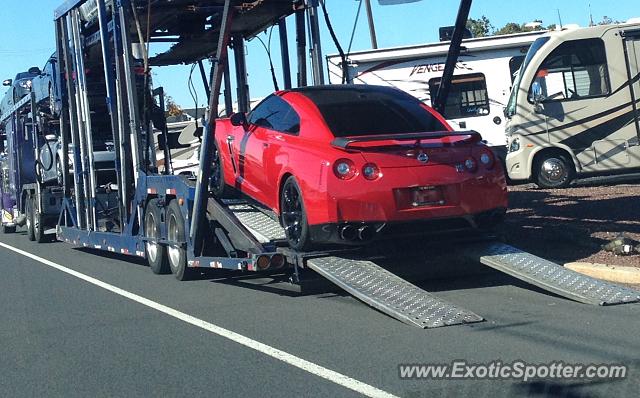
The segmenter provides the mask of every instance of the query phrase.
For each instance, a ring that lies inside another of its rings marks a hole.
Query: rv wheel
[[[575,169],[572,162],[566,155],[557,153],[550,153],[542,156],[536,163],[537,164],[535,177],[537,185],[541,188],[565,188],[572,182],[575,176]]]

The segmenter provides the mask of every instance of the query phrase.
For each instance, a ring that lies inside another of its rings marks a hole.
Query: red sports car
[[[249,115],[237,114],[217,122],[215,135],[216,149],[211,187],[214,195],[222,198],[236,190],[274,211],[279,217],[291,247],[301,250],[324,244],[364,244],[382,236],[490,226],[501,221],[507,206],[507,192],[504,174],[491,150],[483,144],[477,131],[455,132],[439,114],[410,95],[392,88],[364,85],[334,85],[301,88],[277,92],[264,99]]]

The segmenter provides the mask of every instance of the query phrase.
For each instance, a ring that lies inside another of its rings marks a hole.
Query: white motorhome
[[[462,45],[445,110],[445,116],[455,129],[467,129],[479,131],[482,136],[502,159],[506,153],[506,138],[504,132],[504,117],[503,110],[507,102],[515,74],[519,68],[529,47],[533,41],[545,32],[536,32],[467,39],[463,40]],[[396,87],[413,95],[429,105],[437,93],[443,72],[449,48],[449,41],[429,44],[354,52],[349,54],[347,60],[349,74],[348,81],[358,84],[372,84]],[[340,55],[329,55],[327,59],[330,82],[334,84],[342,83],[343,77],[342,61]]]
[[[640,19],[624,24],[589,27],[549,33],[533,43],[520,70],[505,113],[508,119],[506,131],[509,138],[507,162],[508,174],[512,180],[532,180],[542,187],[566,187],[576,176],[590,174],[610,174],[629,171],[640,166],[640,132],[638,103],[640,96]]]

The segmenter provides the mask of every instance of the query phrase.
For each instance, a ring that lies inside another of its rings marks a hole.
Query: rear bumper
[[[315,244],[365,245],[374,241],[435,235],[458,231],[481,230],[489,230],[502,222],[506,213],[506,208],[495,208],[481,213],[449,218],[440,218],[403,222],[381,222],[377,221],[367,222],[349,222],[309,225],[311,239]]]

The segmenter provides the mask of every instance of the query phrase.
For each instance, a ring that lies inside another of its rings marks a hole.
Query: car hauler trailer
[[[154,273],[172,273],[182,281],[202,269],[226,269],[247,272],[276,272],[291,276],[291,281],[303,287],[310,275],[319,274],[370,305],[406,323],[425,328],[482,321],[482,317],[424,291],[377,265],[376,260],[391,254],[371,247],[309,253],[295,251],[286,246],[285,230],[270,215],[248,200],[219,200],[208,195],[215,128],[214,115],[205,123],[197,179],[157,172],[152,126],[163,126],[157,119],[148,78],[136,77],[132,66],[139,56],[143,59],[148,74],[148,66],[213,61],[207,87],[210,92],[209,109],[216,109],[227,66],[227,49],[231,43],[235,54],[239,109],[248,110],[248,96],[244,66],[244,41],[271,25],[280,24],[283,49],[288,48],[283,18],[295,13],[299,61],[298,87],[306,85],[305,55],[306,47],[305,13],[310,13],[312,57],[314,84],[321,84],[322,69],[317,32],[316,2],[266,1],[261,2],[176,0],[170,3],[159,1],[136,3],[128,0],[87,2],[76,0],[65,3],[55,14],[57,49],[62,77],[68,83],[61,102],[60,127],[63,154],[72,153],[73,162],[63,161],[63,203],[56,229],[58,239],[79,246],[146,258]],[[586,303],[612,304],[640,301],[637,292],[587,277],[503,244],[482,241],[465,245],[466,256],[557,293]],[[117,183],[103,186],[93,178],[95,168],[90,149],[93,130],[107,126],[112,135],[116,150]],[[153,41],[175,43],[168,51],[152,57],[145,53],[146,37]],[[92,107],[100,103],[97,98],[106,99],[106,123],[91,123]],[[285,87],[291,87],[290,73],[284,67]],[[95,72],[89,80],[84,72],[89,69]],[[225,95],[229,111],[233,101]],[[168,129],[160,128],[165,141]],[[168,147],[164,157],[170,161]]]
[[[466,39],[462,42],[443,115],[457,129],[471,129],[479,132],[502,160],[506,154],[506,138],[504,132],[504,120],[503,110],[506,105],[514,78],[531,43],[543,34],[543,30],[525,33]],[[329,82],[339,84],[344,80],[358,84],[386,85],[398,88],[411,94],[430,106],[438,93],[450,47],[449,41],[420,45],[396,47],[353,52],[347,55],[347,68],[343,68],[341,55],[331,55],[327,57]],[[349,75],[344,79],[345,69]]]
[[[509,138],[509,152],[507,156],[507,170],[512,180],[532,180],[542,187],[553,188],[566,187],[577,175],[616,174],[640,170],[640,115],[638,108],[640,97],[640,19],[633,23],[606,25],[553,32],[537,39],[531,47],[515,83],[505,114],[508,119],[506,131]]]

